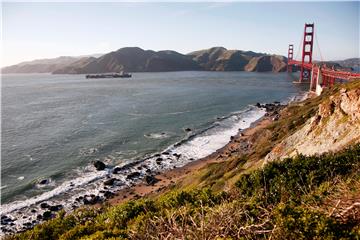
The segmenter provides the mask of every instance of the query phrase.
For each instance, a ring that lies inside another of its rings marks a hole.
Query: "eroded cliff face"
[[[319,106],[317,113],[306,122],[305,125],[293,134],[287,137],[274,147],[271,152],[266,155],[265,162],[294,156],[298,154],[309,155],[313,155],[331,151],[338,151],[349,145],[360,142],[360,88],[348,90],[342,87],[339,92],[331,96],[322,103]]]

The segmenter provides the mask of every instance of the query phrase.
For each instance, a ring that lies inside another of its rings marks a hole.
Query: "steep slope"
[[[240,50],[228,50],[222,47],[214,47],[212,48],[198,51],[187,54],[192,57],[194,61],[196,61],[204,70],[217,71],[243,71],[246,64],[248,64],[249,60],[255,57],[260,56],[263,54],[256,53],[249,51],[245,52]]]
[[[199,70],[201,69],[199,65],[197,63],[187,56],[174,51],[168,51],[170,50],[166,51],[160,51],[155,54],[147,60],[146,65],[145,67],[146,71],[152,72],[173,71],[195,70]]]
[[[54,72],[55,73],[93,73],[116,72],[122,71],[133,72],[143,72],[166,71],[198,70],[199,70],[199,66],[190,58],[175,51],[161,51],[157,52],[150,50],[146,50],[136,47],[125,47],[127,48],[122,48],[114,52],[109,53],[97,59],[93,59],[82,66],[74,64],[74,66],[64,68]]]
[[[269,154],[265,157],[266,161],[271,161],[280,158],[292,157],[298,154],[311,155],[332,151],[338,151],[346,146],[359,142],[360,142],[360,89],[359,84],[353,83],[355,85],[350,89],[342,88],[336,93],[331,96],[320,104],[317,113],[307,121],[303,127],[293,134],[285,139],[275,146]]]
[[[275,72],[282,72],[286,70],[287,63],[285,57],[281,56],[273,55],[272,56],[268,55],[267,56],[253,57],[245,67],[245,71],[254,72],[266,72],[270,71]]]

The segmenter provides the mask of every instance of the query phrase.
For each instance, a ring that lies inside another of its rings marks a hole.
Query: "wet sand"
[[[278,109],[274,111],[270,111],[262,118],[255,122],[248,128],[243,130],[239,130],[238,134],[229,139],[229,143],[209,156],[190,163],[180,168],[176,168],[156,175],[154,177],[160,181],[152,185],[147,184],[145,181],[134,186],[123,189],[117,192],[114,197],[107,200],[112,206],[129,200],[152,196],[162,192],[179,182],[188,176],[206,167],[210,163],[226,161],[232,154],[237,154],[246,153],[248,150],[249,143],[256,132],[267,127],[274,121],[274,117]],[[281,106],[282,109],[285,106]]]

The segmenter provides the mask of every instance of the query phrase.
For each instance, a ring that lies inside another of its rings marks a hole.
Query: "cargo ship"
[[[128,73],[124,72],[119,72],[121,73],[108,73],[94,74],[90,74],[86,75],[86,78],[128,78],[132,77],[132,75]]]

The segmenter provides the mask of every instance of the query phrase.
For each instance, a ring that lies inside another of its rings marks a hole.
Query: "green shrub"
[[[245,197],[256,197],[259,201],[263,201],[270,204],[275,204],[284,201],[293,201],[299,203],[302,195],[307,194],[323,183],[332,179],[336,176],[345,176],[349,174],[360,167],[360,145],[356,145],[355,147],[337,154],[328,154],[320,156],[316,156],[306,157],[301,155],[293,159],[289,158],[282,161],[277,161],[267,164],[263,169],[257,170],[249,174],[242,175],[236,184],[241,194]]]

